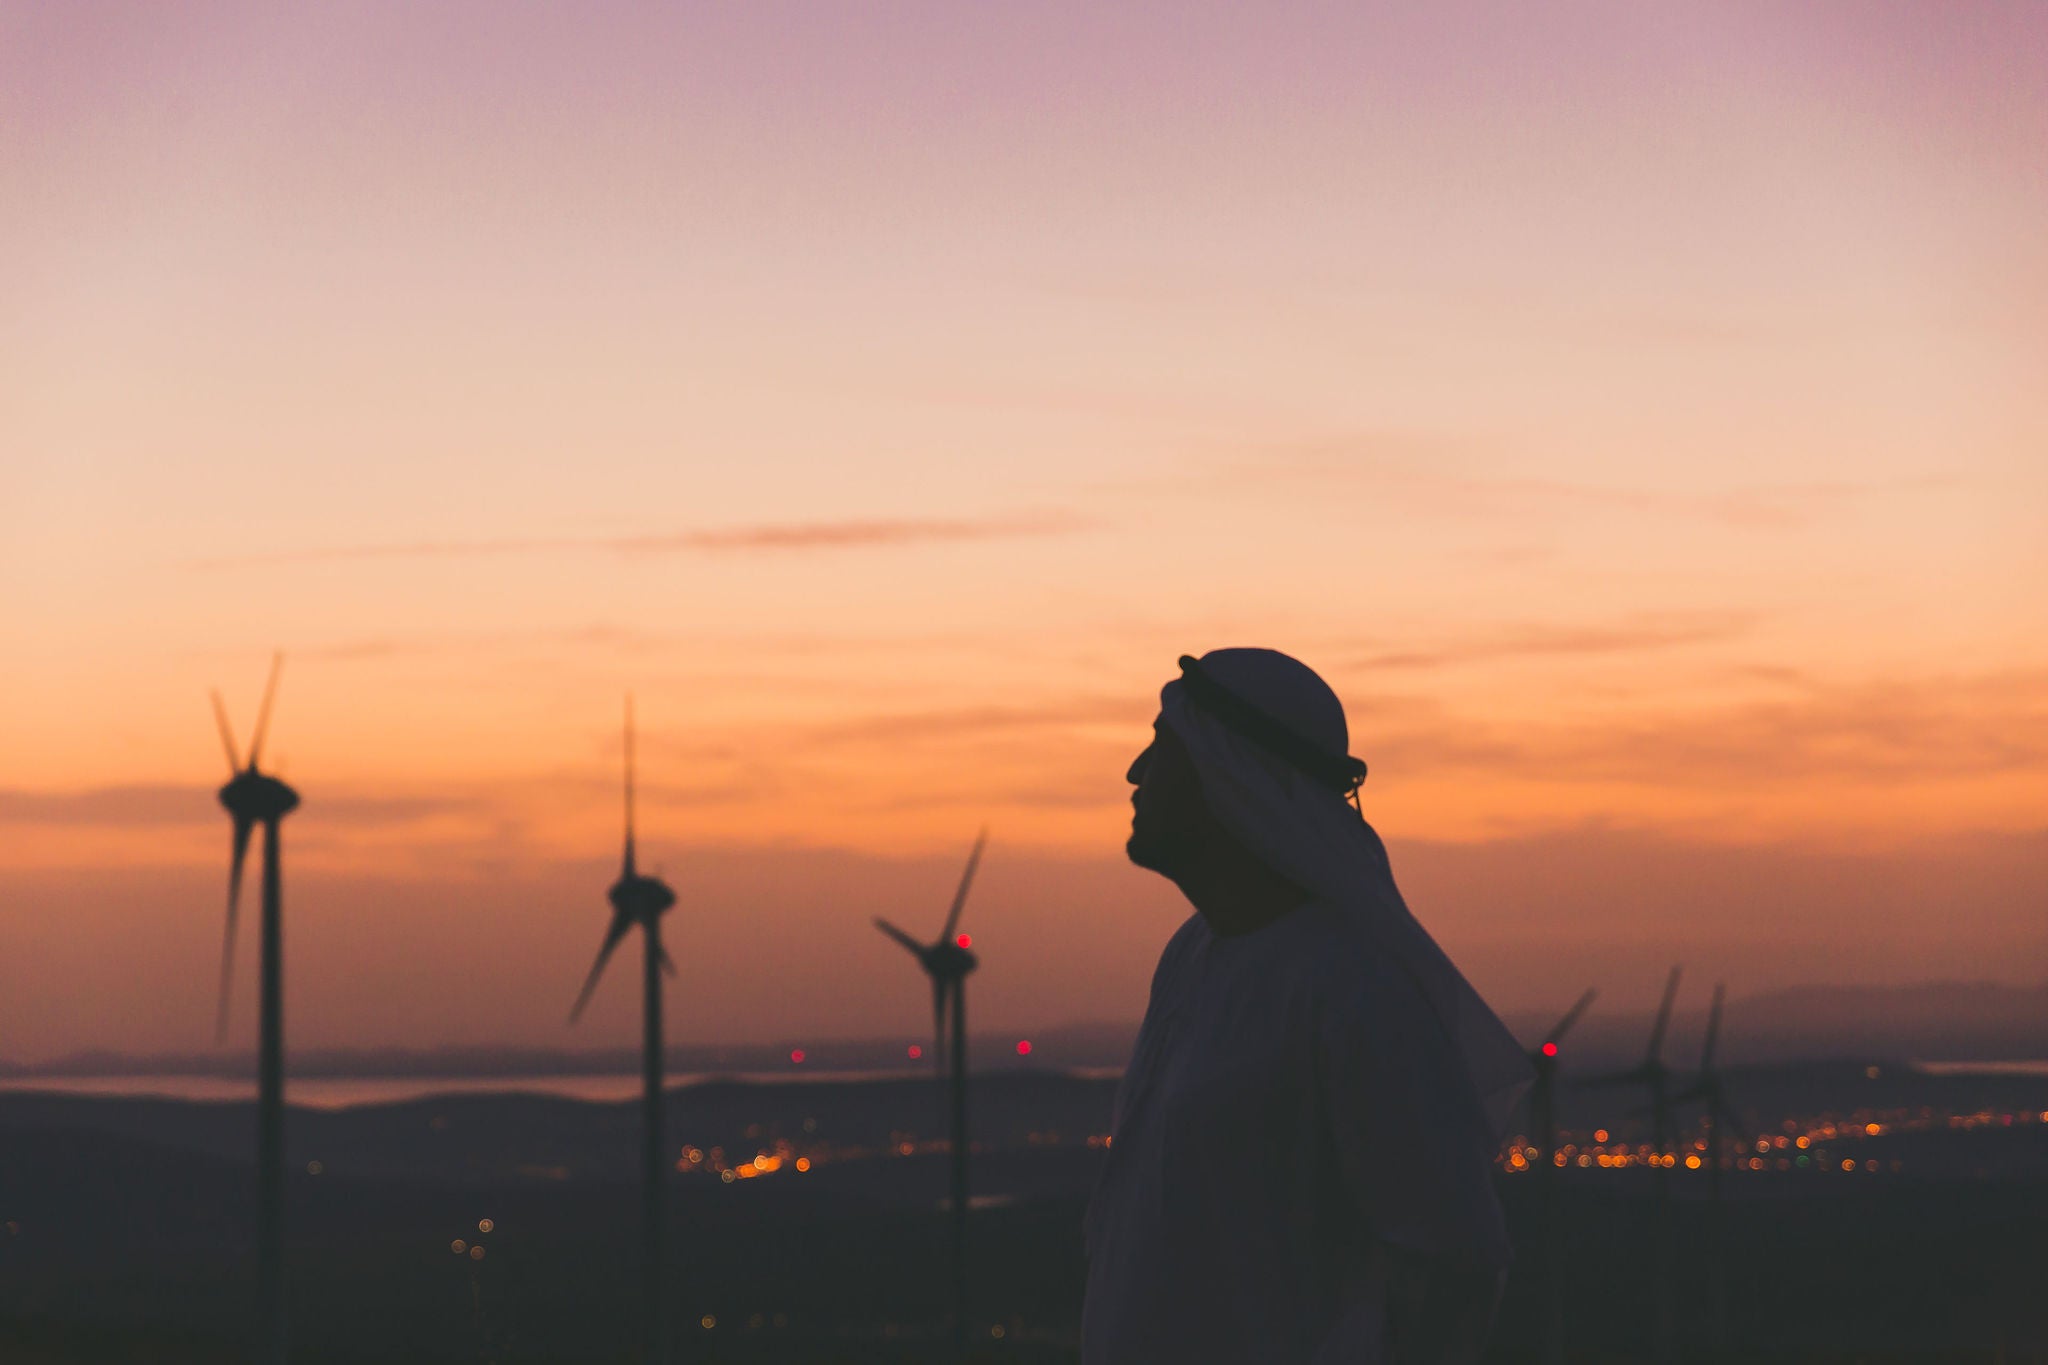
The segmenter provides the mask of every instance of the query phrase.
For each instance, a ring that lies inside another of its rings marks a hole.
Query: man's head
[[[1196,663],[1184,661],[1184,677],[1167,689],[1168,707],[1154,724],[1153,742],[1133,761],[1126,778],[1134,784],[1134,818],[1126,853],[1134,863],[1174,878],[1204,852],[1241,843],[1218,818],[1203,791],[1201,769],[1169,717],[1175,706],[1203,708],[1227,725],[1252,724],[1261,731],[1250,742],[1268,753],[1273,742],[1322,762],[1346,763],[1348,732],[1341,703],[1315,672],[1288,655],[1265,649],[1237,648],[1212,651]]]

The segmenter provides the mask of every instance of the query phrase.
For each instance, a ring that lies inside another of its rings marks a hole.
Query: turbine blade
[[[231,776],[240,773],[241,766],[232,734],[232,729],[220,694],[217,689],[211,692],[212,705],[219,732],[230,767]]]
[[[1570,1030],[1597,996],[1596,990],[1588,989],[1546,1036],[1546,1041],[1560,1042],[1565,1034]]]
[[[1672,1010],[1682,971],[1682,966],[1674,965],[1669,974],[1655,1023],[1650,1037],[1647,1058],[1652,1064],[1661,1058],[1661,1050]]]
[[[877,927],[899,943],[912,953],[921,957],[925,949],[925,945],[921,944],[909,934],[885,920],[878,917],[873,921]]]
[[[1724,984],[1717,983],[1713,992],[1703,1048],[1700,1070],[1703,1074],[1711,1071],[1721,1017],[1724,997]]]
[[[237,935],[239,896],[246,857],[254,827],[254,821],[237,818],[234,827],[228,898],[217,1005],[216,1042],[224,1040],[227,1026],[231,989],[234,948]]]
[[[665,946],[657,944],[658,960],[661,967],[668,976],[673,977],[678,976],[678,971]]]
[[[980,832],[974,845],[939,940],[947,941],[953,938],[974,876],[987,839],[987,830],[985,826]]]
[[[631,928],[631,919],[616,915],[569,1017],[569,1023],[573,1025],[578,1019],[592,996],[610,956]]]
[[[248,766],[253,770],[257,765],[263,745],[282,662],[282,653],[275,653],[252,738]]]
[[[624,865],[627,875],[633,875],[635,863],[635,813],[634,716],[632,694],[628,693],[625,700],[624,745],[624,806],[625,826]]]

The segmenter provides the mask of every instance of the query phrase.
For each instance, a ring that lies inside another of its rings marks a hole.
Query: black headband
[[[1229,727],[1341,795],[1352,796],[1365,779],[1368,765],[1361,759],[1325,751],[1211,677],[1196,658],[1184,655],[1179,659],[1184,687],[1196,702]]]

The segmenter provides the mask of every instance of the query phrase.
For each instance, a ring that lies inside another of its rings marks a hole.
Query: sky
[[[573,1035],[561,1020],[602,933],[618,845],[621,699],[638,698],[643,856],[675,883],[676,1039],[920,1036],[923,988],[869,916],[935,928],[976,829],[993,833],[973,905],[978,1028],[1135,1018],[1159,947],[1185,910],[1170,887],[1122,863],[1130,761],[1179,654],[1232,644],[1285,648],[1323,672],[1347,704],[1367,805],[1417,914],[1502,1009],[1563,1007],[1586,985],[1644,1006],[1673,959],[1740,995],[1795,983],[2048,978],[2048,238],[2048,11],[2035,4],[1419,5],[37,5],[0,0],[0,1058],[209,1047],[229,829],[211,794],[226,773],[206,694],[218,686],[245,741],[273,649],[287,657],[266,754],[305,797],[286,827],[289,1024],[296,1045],[623,1044],[634,1036],[632,976],[620,972]],[[254,951],[245,925],[236,1040],[250,1026]]]

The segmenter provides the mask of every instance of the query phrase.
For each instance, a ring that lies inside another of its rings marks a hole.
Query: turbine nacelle
[[[617,916],[642,923],[651,923],[676,904],[676,898],[670,887],[658,878],[635,875],[621,875],[610,889],[607,898]]]
[[[251,764],[219,789],[218,798],[221,804],[238,822],[263,823],[281,819],[299,806],[300,798],[296,791],[276,777],[259,771]]]
[[[926,972],[934,978],[950,981],[963,979],[978,967],[979,960],[976,955],[953,940],[945,940],[921,950],[919,956]]]

